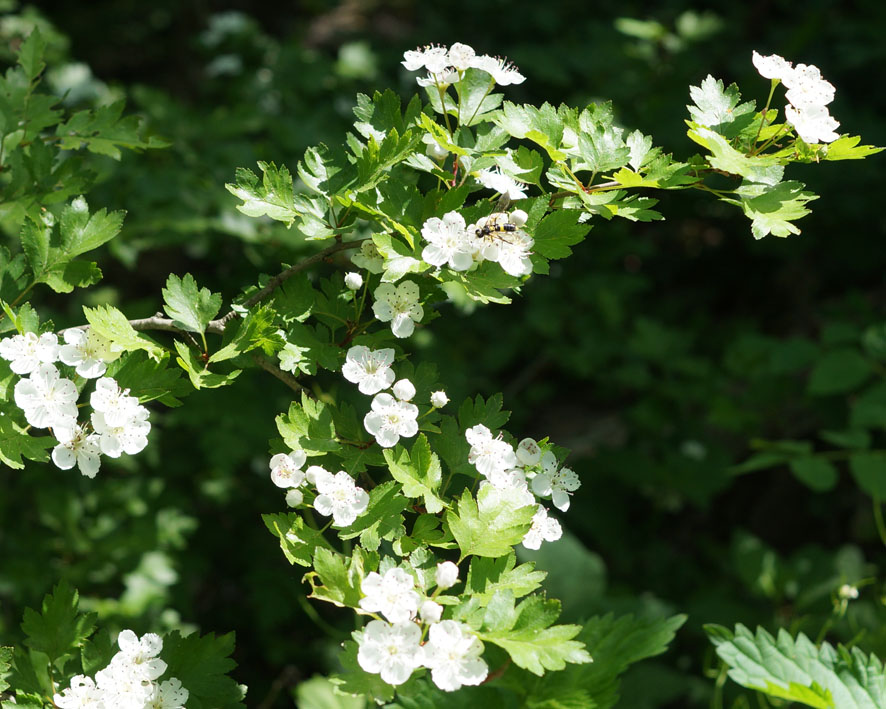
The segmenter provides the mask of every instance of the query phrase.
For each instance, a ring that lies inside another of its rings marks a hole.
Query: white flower
[[[117,358],[118,354],[111,351],[111,341],[92,329],[87,332],[81,329],[70,329],[65,331],[63,336],[66,344],[59,347],[59,358],[64,364],[75,367],[78,375],[85,378],[96,378],[102,376],[107,368],[107,363]]]
[[[477,496],[478,511],[487,516],[497,515],[503,512],[512,511],[537,504],[534,495],[524,486],[496,486],[488,481],[482,481],[478,489]]]
[[[15,373],[21,375],[27,375],[38,369],[41,365],[55,363],[58,359],[58,343],[57,336],[53,333],[45,333],[39,336],[31,332],[6,338],[0,340],[0,358],[10,361],[10,369]]]
[[[394,396],[401,401],[408,402],[415,396],[416,392],[414,385],[407,379],[401,379],[395,383],[392,389]]]
[[[376,274],[381,274],[384,270],[384,260],[373,241],[370,239],[365,239],[360,246],[360,250],[351,256],[351,262],[355,265],[366,270],[371,273]]]
[[[307,458],[306,453],[302,450],[297,450],[287,454],[276,454],[270,459],[271,477],[274,484],[281,488],[298,488],[305,482],[305,474],[301,469]]]
[[[793,70],[792,63],[787,61],[780,56],[775,54],[766,56],[759,54],[755,49],[752,53],[752,61],[756,69],[764,78],[773,79],[777,79],[784,82],[785,78],[790,75]]]
[[[358,272],[349,272],[345,274],[344,281],[345,284],[348,289],[354,291],[360,289],[363,283],[363,276]]]
[[[58,424],[53,427],[53,433],[59,443],[53,450],[51,456],[53,463],[61,469],[68,470],[76,464],[83,475],[93,479],[100,468],[100,449],[97,435],[87,433],[84,427],[74,421],[70,423]]]
[[[82,675],[76,675],[71,680],[69,687],[60,693],[56,693],[53,698],[55,706],[61,709],[112,709],[103,702],[103,692],[96,685],[92,678]]]
[[[431,405],[435,408],[441,408],[449,402],[449,399],[444,390],[440,390],[432,393],[430,397],[430,401]]]
[[[396,287],[389,283],[382,283],[374,292],[373,314],[381,322],[391,322],[392,333],[399,338],[409,337],[414,332],[414,323],[421,321],[424,314],[422,306],[418,304],[419,294],[419,288],[417,284],[411,281],[403,281]]]
[[[422,621],[429,624],[439,622],[442,616],[443,606],[431,600],[426,600],[421,605],[419,609],[419,615]]]
[[[474,58],[473,67],[484,71],[490,74],[496,83],[502,86],[522,83],[525,79],[514,65],[503,58],[485,55]]]
[[[524,185],[513,178],[502,173],[500,169],[496,168],[489,168],[477,171],[474,175],[476,180],[483,186],[493,190],[498,193],[506,195],[510,200],[514,201],[524,199],[527,195]]]
[[[422,648],[422,664],[430,669],[433,682],[436,686],[445,691],[455,691],[465,685],[473,686],[482,683],[488,675],[488,667],[481,657],[484,647],[478,637],[464,624],[453,620],[446,620],[430,626],[428,641]]]
[[[522,545],[527,549],[538,550],[543,541],[552,542],[561,538],[562,534],[562,528],[557,520],[548,516],[548,512],[542,505],[538,505],[538,509],[532,519],[532,525],[522,541]]]
[[[840,599],[845,600],[854,600],[859,597],[859,593],[858,588],[849,584],[843,584],[838,590],[838,595]]]
[[[145,706],[145,709],[183,709],[189,697],[189,691],[183,687],[181,681],[176,678],[170,678],[158,686],[155,685],[153,694]]]
[[[462,72],[473,66],[476,56],[475,50],[468,45],[461,43],[455,43],[449,48],[448,55],[448,61],[451,66],[458,71]]]
[[[534,493],[542,497],[551,496],[554,506],[563,512],[567,511],[570,505],[569,495],[580,487],[580,480],[574,471],[565,467],[558,470],[555,456],[549,451],[543,455],[542,462],[543,471],[535,476],[530,483]]]
[[[126,629],[120,632],[117,639],[117,643],[120,651],[116,657],[121,658],[141,675],[151,680],[155,680],[166,671],[167,665],[163,660],[157,657],[162,650],[163,645],[162,638],[154,633],[146,633],[140,638],[131,630]]]
[[[515,232],[508,233],[505,239],[501,239],[498,245],[498,256],[497,261],[508,274],[517,277],[528,275],[532,272],[532,263],[529,257],[531,253],[530,249],[534,245],[534,240],[518,228]]]
[[[408,621],[416,615],[421,599],[420,595],[415,591],[415,578],[402,568],[391,568],[383,576],[376,572],[370,572],[363,580],[361,584],[361,590],[365,597],[359,601],[360,608],[369,613],[381,613],[388,621],[395,623]]]
[[[394,382],[395,374],[390,368],[396,352],[390,348],[371,350],[365,346],[353,346],[348,350],[345,363],[342,368],[342,374],[349,381],[358,384],[358,390],[364,394],[371,395],[388,388]]]
[[[424,87],[435,86],[446,87],[458,81],[460,77],[458,72],[451,68],[438,72],[429,72],[426,77],[417,77],[416,81],[419,86]]]
[[[458,580],[459,571],[457,565],[450,561],[445,561],[437,564],[435,575],[435,581],[437,586],[441,589],[447,589],[455,585]]]
[[[442,46],[429,45],[415,50],[409,50],[404,53],[404,60],[400,63],[409,71],[417,71],[422,69],[426,69],[430,72],[435,73],[441,72],[448,66],[450,62],[446,48]]]
[[[789,89],[786,93],[786,99],[797,109],[825,106],[833,101],[835,94],[834,86],[822,78],[820,71],[815,65],[798,64],[783,80],[785,85]]]
[[[830,116],[828,109],[824,106],[817,106],[801,110],[797,110],[789,104],[785,109],[786,120],[794,127],[797,133],[806,143],[813,144],[821,142],[829,143],[837,139],[840,135],[834,131],[840,124]]]
[[[358,663],[365,672],[379,673],[383,681],[392,685],[402,684],[408,680],[414,670],[420,666],[422,654],[420,645],[421,633],[420,627],[410,621],[391,625],[381,620],[372,620],[355,636],[359,647],[357,657]]]
[[[27,421],[32,427],[45,428],[60,425],[69,425],[76,420],[78,392],[73,382],[61,377],[56,367],[51,364],[42,364],[31,373],[29,378],[22,379],[15,385],[14,396],[16,404],[24,413]]]
[[[540,448],[535,440],[531,438],[524,438],[518,445],[516,451],[516,456],[520,465],[528,467],[533,466],[539,463],[542,454]]]
[[[516,464],[516,457],[512,446],[498,437],[493,438],[490,430],[481,423],[465,431],[465,437],[471,447],[468,459],[485,478],[497,471],[503,471],[513,468]]]
[[[414,436],[418,431],[417,417],[418,413],[418,407],[408,402],[398,401],[388,393],[380,393],[375,396],[371,405],[372,410],[364,416],[364,427],[376,440],[380,446],[387,448],[395,446],[401,436],[407,438]]]
[[[350,525],[366,510],[369,500],[369,495],[361,488],[356,485],[353,478],[346,471],[340,471],[334,475],[319,466],[311,466],[306,472],[307,479],[315,484],[318,494],[314,502],[314,509],[323,516],[332,516],[334,526],[343,527]]]
[[[425,222],[422,228],[422,235],[429,244],[422,250],[422,259],[426,262],[437,267],[447,264],[452,269],[456,271],[465,271],[473,265],[473,253],[472,241],[466,227],[465,220],[458,212],[450,211],[441,218],[433,217]]]
[[[529,489],[525,473],[519,468],[504,470],[499,469],[492,471],[487,477],[487,481],[494,487],[502,489],[510,488],[525,491],[534,503],[534,499],[529,492]]]
[[[104,414],[104,420],[107,425],[114,427],[120,426],[137,415],[140,409],[144,409],[139,404],[136,397],[129,395],[129,390],[121,390],[117,382],[112,377],[103,377],[97,380],[95,389],[90,397],[90,403],[95,411]]]
[[[139,405],[132,412],[130,418],[119,420],[115,426],[108,422],[108,414],[98,411],[94,412],[91,417],[91,421],[99,440],[99,446],[103,454],[116,458],[125,453],[131,455],[137,454],[147,446],[147,436],[152,426],[148,420],[149,412],[145,407]]]
[[[147,704],[154,692],[154,684],[152,678],[146,675],[144,669],[129,662],[123,653],[117,653],[108,666],[96,673],[95,677],[97,686],[103,691],[105,706],[117,709],[140,709]],[[163,669],[158,675],[165,671],[165,663],[163,663]]]

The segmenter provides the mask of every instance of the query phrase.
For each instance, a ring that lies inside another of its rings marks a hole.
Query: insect
[[[489,236],[496,236],[506,241],[500,234],[517,232],[518,226],[510,221],[510,215],[504,212],[497,212],[477,222],[475,232],[476,238],[483,238]]]

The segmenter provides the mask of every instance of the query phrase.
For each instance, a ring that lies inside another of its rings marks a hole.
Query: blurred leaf
[[[854,349],[841,349],[827,353],[820,359],[811,372],[808,388],[809,393],[813,395],[829,395],[849,392],[859,387],[872,373],[870,362]]]
[[[808,487],[818,492],[828,491],[834,488],[838,479],[838,472],[834,465],[824,458],[812,457],[796,458],[790,461],[790,467],[795,476]]]

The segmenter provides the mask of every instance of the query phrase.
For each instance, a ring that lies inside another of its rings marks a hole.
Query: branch
[[[260,290],[245,300],[240,306],[250,308],[263,300],[291,276],[317,262],[324,260],[329,256],[340,251],[357,248],[362,244],[362,241],[338,242],[294,265],[274,277]],[[211,322],[207,329],[209,333],[214,325],[219,327],[222,333],[226,324],[238,315],[237,311],[232,310],[222,317]]]
[[[268,372],[293,390],[298,393],[306,391],[293,375],[280,369],[272,360],[264,355],[253,351],[252,356],[253,360],[263,369]]]

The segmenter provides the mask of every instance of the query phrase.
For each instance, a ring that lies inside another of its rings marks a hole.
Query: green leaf
[[[132,327],[124,314],[111,305],[99,305],[94,308],[83,307],[83,313],[87,321],[98,334],[111,341],[114,350],[118,352],[134,352],[138,350],[144,350],[152,359],[159,360],[166,354],[166,350],[141,336]]]
[[[300,214],[294,204],[292,175],[286,167],[260,161],[258,166],[262,173],[261,184],[254,172],[244,168],[238,168],[235,175],[236,183],[224,185],[230,193],[244,202],[236,207],[242,213],[251,217],[267,216],[271,219],[285,223],[290,227]]]
[[[297,564],[307,567],[311,567],[316,548],[329,545],[319,530],[308,526],[297,513],[291,512],[289,513],[268,514],[262,515],[262,519],[270,532],[279,538],[281,550],[290,564]]]
[[[370,556],[358,546],[352,555],[346,556],[328,548],[318,547],[315,552],[313,564],[315,570],[305,575],[305,579],[311,584],[312,590],[310,597],[330,602],[335,605],[357,608],[362,595],[360,587],[363,578],[371,569],[367,568],[367,562],[374,558],[377,567],[377,556]]]
[[[584,170],[602,172],[620,168],[628,164],[631,158],[631,151],[622,137],[623,129],[613,125],[613,113],[611,101],[600,104],[593,104],[584,110],[579,117],[578,159],[573,167],[574,171]]]
[[[21,469],[25,467],[22,458],[24,458],[38,462],[45,462],[49,460],[47,449],[55,446],[57,442],[52,436],[32,436],[12,420],[10,416],[0,415],[0,462],[14,469]]]
[[[366,709],[367,701],[363,696],[350,696],[342,694],[331,679],[317,675],[308,680],[299,683],[295,690],[295,696],[296,706],[300,709]]]
[[[79,613],[79,593],[64,581],[56,585],[51,593],[45,596],[39,612],[29,608],[25,609],[22,625],[22,629],[26,635],[25,644],[32,649],[46,654],[52,664],[71,654],[82,645],[94,629],[96,617],[95,613]]]
[[[752,233],[755,239],[760,239],[769,234],[781,237],[800,233],[800,229],[791,223],[811,212],[805,205],[818,197],[811,193],[803,190],[804,184],[793,181],[786,181],[771,187],[761,184],[752,183],[743,185],[734,192],[739,196],[738,202],[730,199],[724,200],[741,206],[746,216],[752,220]]]
[[[365,511],[350,525],[339,530],[339,538],[346,540],[361,535],[368,530],[372,530],[376,540],[389,536],[391,532],[402,528],[404,520],[401,513],[409,505],[408,501],[400,492],[400,486],[394,481],[388,481],[373,488],[369,494],[369,502]],[[377,550],[378,542],[376,541],[373,548],[365,543],[364,546],[371,551]]]
[[[182,369],[184,369],[195,389],[206,389],[223,387],[232,383],[242,370],[235,370],[225,374],[211,372],[198,353],[188,347],[186,343],[176,339],[173,344],[178,355],[176,361]]]
[[[342,446],[336,439],[336,435],[331,409],[322,402],[313,400],[303,391],[300,403],[292,402],[287,414],[278,415],[276,419],[277,428],[287,446],[294,450],[302,449],[310,456],[322,455],[331,451],[338,451]]]
[[[848,348],[828,352],[817,362],[810,375],[808,391],[811,395],[827,395],[847,393],[856,389],[870,377],[872,370],[869,360],[862,355],[857,350]]]
[[[662,654],[674,638],[675,633],[686,621],[686,615],[680,615],[669,618],[636,618],[631,615],[616,617],[612,614],[590,618],[576,638],[584,643],[594,662],[587,666],[570,666],[561,672],[546,675],[532,688],[526,704],[532,705],[531,700],[554,700],[560,697],[574,696],[580,691],[587,699],[581,706],[597,709],[610,709],[618,704],[620,677],[629,666],[644,659]]]
[[[438,497],[442,474],[439,458],[431,450],[426,436],[422,433],[417,438],[409,454],[400,444],[394,449],[386,449],[383,453],[392,477],[402,484],[403,495],[414,498],[422,497],[427,512],[435,514],[445,507],[444,501]]]
[[[880,502],[886,501],[886,455],[879,453],[860,453],[850,457],[849,462],[850,471],[861,489]]]
[[[690,97],[695,105],[687,106],[692,120],[699,124],[722,132],[722,126],[731,123],[740,117],[753,113],[755,105],[753,101],[747,102],[739,105],[740,93],[736,84],[732,84],[725,90],[722,80],[716,80],[709,74],[702,82],[700,86],[690,86]]]
[[[842,136],[831,143],[826,145],[823,154],[824,160],[837,160],[862,159],[868,156],[880,152],[885,148],[868,145],[859,145],[861,138],[860,136]]]
[[[711,167],[736,175],[745,177],[748,181],[773,186],[780,182],[784,174],[784,166],[778,163],[777,159],[767,155],[755,156],[748,156],[732,147],[722,136],[710,130],[702,128],[695,133],[702,138],[713,155],[708,159]]]
[[[770,696],[797,702],[822,709],[878,709],[886,704],[886,678],[881,661],[875,655],[865,656],[857,647],[850,651],[841,646],[835,648],[826,642],[817,647],[802,633],[795,638],[783,629],[779,631],[777,639],[760,627],[755,634],[742,625],[737,625],[734,633],[721,626],[706,624],[705,629],[719,656],[730,668],[729,677],[742,686],[760,691]]]
[[[277,332],[277,326],[275,322],[275,312],[271,305],[262,305],[247,312],[244,318],[230,321],[225,328],[224,345],[207,359],[209,364],[231,359],[241,354],[260,348],[267,354],[274,354],[284,346],[284,340]]]
[[[821,457],[810,456],[791,460],[790,465],[791,470],[798,479],[810,488],[818,492],[828,491],[835,487],[838,479],[838,472],[834,465],[827,460]]]
[[[182,404],[178,397],[187,395],[191,390],[181,376],[181,370],[168,366],[170,357],[166,354],[158,360],[151,360],[143,353],[134,353],[129,355],[125,355],[109,365],[107,376],[113,377],[123,389],[128,389],[131,395],[137,397],[141,403],[157,400],[170,407],[176,407]]]
[[[198,289],[197,283],[192,275],[188,273],[182,278],[170,273],[162,293],[164,300],[164,309],[176,326],[189,332],[202,333],[206,330],[206,326],[217,316],[222,304],[222,297],[219,293],[214,294],[207,288]]]
[[[234,650],[234,632],[217,637],[212,633],[201,636],[196,632],[183,638],[177,630],[164,637],[161,656],[168,666],[165,676],[178,678],[189,691],[188,707],[196,709],[239,709],[244,707],[245,688],[227,675],[237,666],[230,656]]]
[[[871,443],[871,437],[869,432],[863,429],[853,429],[855,430],[835,431],[823,430],[819,432],[820,437],[826,441],[843,448],[858,449],[866,449],[870,447]]]
[[[534,505],[519,506],[519,492],[511,489],[500,490],[490,487],[481,488],[475,501],[466,489],[454,509],[447,510],[446,522],[460,548],[462,560],[470,555],[493,557],[504,556],[511,553],[514,545],[520,543],[529,529],[536,510]]]
[[[506,556],[495,558],[474,557],[471,561],[465,585],[465,593],[477,598],[482,605],[486,605],[498,591],[507,590],[517,598],[527,595],[541,586],[542,581],[547,576],[546,572],[536,570],[533,562],[516,565],[516,555],[511,553]]]
[[[146,141],[140,135],[141,119],[137,116],[122,117],[125,102],[121,100],[114,103],[91,110],[84,110],[73,114],[67,122],[59,123],[56,130],[59,148],[63,150],[77,150],[84,147],[91,152],[119,160],[122,156],[120,148],[135,150],[163,148],[169,145],[166,141],[151,135]]]
[[[4,679],[10,670],[13,654],[13,647],[0,647],[0,692],[5,692],[10,686]]]
[[[22,43],[19,49],[17,60],[23,69],[28,80],[32,82],[37,78],[46,66],[43,58],[46,47],[46,43],[40,32],[36,26]]]
[[[531,235],[535,242],[533,249],[534,252],[548,259],[560,259],[568,257],[573,253],[571,247],[583,241],[590,229],[590,225],[578,223],[581,212],[577,210],[567,210],[563,209],[552,213],[543,218]]]
[[[574,639],[582,629],[579,625],[552,625],[559,615],[560,603],[555,600],[547,600],[540,596],[531,596],[515,607],[514,595],[507,591],[499,591],[493,597],[486,608],[483,630],[478,635],[482,640],[496,645],[508,652],[514,664],[539,676],[545,675],[545,670],[562,670],[568,663],[581,664],[593,662],[584,644]]]
[[[460,109],[460,114],[463,118],[459,124],[463,126],[469,126],[485,122],[488,118],[488,114],[500,106],[503,98],[503,93],[489,93],[494,84],[487,72],[477,69],[468,69],[461,80],[455,84],[456,91],[459,97]]]
[[[82,197],[78,197],[63,209],[59,222],[60,226],[61,248],[65,256],[73,257],[95,249],[112,239],[120,232],[125,215],[125,211],[117,211],[109,213],[103,208],[90,215],[87,203]]]
[[[554,107],[545,102],[539,109],[529,104],[519,105],[505,101],[501,111],[493,115],[493,119],[497,125],[506,131],[512,136],[519,139],[527,139],[537,144],[545,150],[553,161],[561,161],[566,159],[566,154],[559,149],[562,143],[564,128],[563,120]]]

